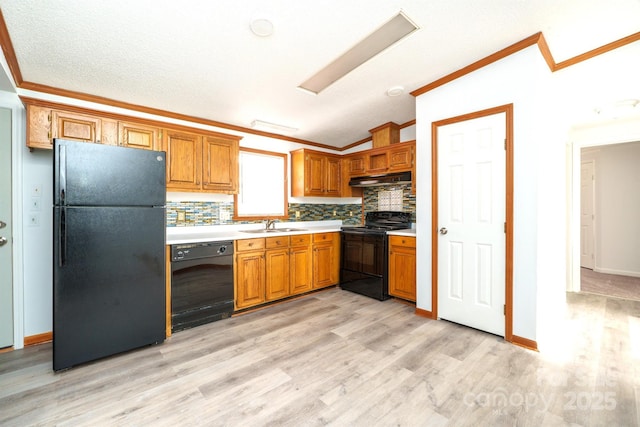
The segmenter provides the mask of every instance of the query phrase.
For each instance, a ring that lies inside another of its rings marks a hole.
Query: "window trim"
[[[289,220],[288,209],[288,187],[289,183],[288,174],[288,153],[282,153],[256,149],[244,147],[240,147],[239,152],[247,152],[283,158],[283,175],[284,179],[283,194],[284,194],[283,201],[284,202],[283,209],[284,215],[280,216],[276,215],[256,215],[242,216],[238,215],[238,194],[234,194],[234,204],[233,221],[239,221],[272,219],[285,220]],[[238,160],[239,162],[240,157],[239,155]]]

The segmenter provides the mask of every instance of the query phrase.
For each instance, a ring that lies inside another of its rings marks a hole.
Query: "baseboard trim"
[[[620,270],[605,268],[596,267],[592,270],[598,273],[614,275],[619,275],[623,276],[640,278],[640,273],[635,271],[630,271]]]
[[[512,334],[512,338],[511,343],[527,349],[535,351],[539,351],[537,346],[537,342],[533,340],[527,339],[519,336],[513,335]]]
[[[24,346],[30,346],[50,342],[52,341],[52,332],[47,332],[39,334],[24,337]]]
[[[418,308],[415,309],[415,314],[421,317],[430,318],[428,319],[433,319],[433,313],[430,311]]]

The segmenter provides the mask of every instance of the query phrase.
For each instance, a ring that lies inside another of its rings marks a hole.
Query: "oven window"
[[[343,233],[343,263],[342,268],[346,270],[378,276],[382,276],[384,271],[384,235],[372,235]]]

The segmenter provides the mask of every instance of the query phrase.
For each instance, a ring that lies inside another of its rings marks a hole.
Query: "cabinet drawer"
[[[415,248],[416,246],[416,241],[415,237],[399,236],[389,236],[389,245],[392,246],[397,246],[410,247]]]
[[[236,241],[236,251],[247,251],[265,249],[265,238],[254,238],[252,239],[244,239]]]
[[[277,236],[275,237],[270,237],[266,238],[266,247],[267,249],[278,248],[284,248],[289,246],[289,236]]]
[[[323,242],[329,242],[333,241],[335,233],[315,233],[317,234],[313,234],[313,241],[314,243]]]
[[[310,244],[311,240],[311,235],[309,234],[305,234],[303,235],[296,235],[290,236],[290,245],[293,246],[299,246],[306,245]]]

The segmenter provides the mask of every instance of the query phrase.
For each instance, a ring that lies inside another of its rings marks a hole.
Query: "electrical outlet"
[[[337,215],[337,211],[335,209],[333,212],[333,216],[336,216]]]
[[[39,211],[40,209],[40,204],[41,198],[39,197],[32,197],[31,204],[31,210],[34,211]]]
[[[40,218],[39,214],[37,213],[31,213],[29,217],[29,226],[31,226],[35,227],[39,226]]]
[[[296,218],[300,218],[300,211],[295,211],[295,216]]]
[[[220,220],[222,221],[226,221],[230,220],[230,213],[225,211],[221,211],[220,214]]]
[[[183,211],[178,211],[177,214],[177,221],[180,222],[185,222],[186,218],[185,212]]]
[[[352,217],[353,217],[353,211],[349,211],[349,216]]]

